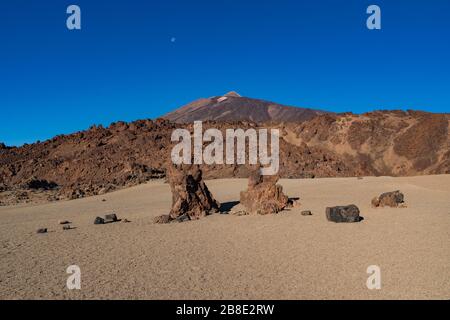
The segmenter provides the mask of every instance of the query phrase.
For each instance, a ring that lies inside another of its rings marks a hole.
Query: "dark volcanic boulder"
[[[154,221],[158,223],[163,223],[175,220],[180,221],[191,220],[195,220],[205,216],[219,211],[220,203],[214,199],[203,180],[202,173],[198,165],[170,165],[167,171],[168,180],[172,193],[172,207],[168,217],[157,217]]]
[[[352,204],[352,205],[343,206],[329,207],[326,208],[326,216],[328,221],[337,222],[335,223],[346,222],[358,222],[362,220],[362,219],[359,215],[360,212],[357,206]]]
[[[94,221],[94,224],[104,224],[105,222],[105,220],[104,219],[100,217],[96,217]]]
[[[279,175],[261,175],[259,168],[249,177],[248,190],[240,192],[240,203],[245,206],[248,212],[252,214],[263,214],[261,215],[276,213],[281,211],[292,203],[287,196],[283,193],[283,189],[281,185],[276,184],[279,178]]]
[[[401,192],[397,190],[397,191],[383,193],[379,196],[372,199],[372,206],[375,207],[385,207],[383,206],[397,207],[403,203],[404,203],[404,196]]]
[[[104,222],[106,223],[110,223],[119,221],[116,215],[117,214],[111,213],[113,214],[109,214],[105,215],[105,217]]]

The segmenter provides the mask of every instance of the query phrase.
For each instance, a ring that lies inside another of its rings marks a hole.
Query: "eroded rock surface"
[[[351,205],[331,207],[327,207],[326,210],[326,216],[328,221],[337,222],[335,223],[348,222],[358,222],[362,220],[362,217],[359,216],[360,212],[359,208],[355,205],[351,204]]]
[[[161,216],[156,218],[154,222],[161,223],[165,223],[177,220],[181,222],[188,220],[196,220],[205,216],[219,211],[220,203],[214,198],[204,182],[202,176],[202,172],[198,166],[194,165],[172,165],[168,167],[168,180],[172,193],[172,207],[168,216]]]
[[[375,207],[382,207],[386,206],[393,207],[397,207],[403,204],[404,202],[404,195],[398,190],[396,191],[383,193],[379,196],[376,197],[372,199],[372,206]]]
[[[261,214],[263,215],[281,212],[285,207],[292,206],[292,202],[289,199],[283,192],[282,186],[277,184],[279,177],[278,175],[265,176],[261,174],[259,168],[249,177],[248,190],[240,192],[240,202],[250,214]]]

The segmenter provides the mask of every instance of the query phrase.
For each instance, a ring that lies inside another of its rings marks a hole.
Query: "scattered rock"
[[[98,225],[96,224],[104,224],[105,222],[105,220],[104,219],[100,217],[96,217],[94,223],[94,224]]]
[[[38,235],[39,234],[47,233],[47,228],[39,228],[37,231]]]
[[[117,214],[111,213],[113,214],[109,214],[105,215],[104,222],[105,223],[111,223],[119,221],[116,215]]]
[[[238,210],[236,211],[231,211],[230,214],[237,216],[242,216],[249,215],[249,213],[247,211],[243,210]]]
[[[63,228],[63,230],[71,230],[72,229],[71,225],[64,225]]]
[[[27,200],[25,201],[26,203],[29,198],[29,196],[28,192],[24,191],[19,191],[15,192],[15,196],[17,198],[15,199],[22,200],[20,201]]]
[[[301,205],[301,204],[299,200],[299,198],[289,198],[289,200],[287,206],[289,208],[293,208],[300,207]]]
[[[117,218],[116,214],[112,213],[113,214],[107,214],[103,217],[105,218],[100,217],[96,217],[94,223],[95,224],[103,224],[112,223],[116,222],[121,221],[121,220]]]
[[[292,205],[294,208],[302,206],[301,205],[301,204],[299,200],[293,200]]]
[[[404,195],[398,190],[396,191],[383,193],[379,196],[372,199],[371,204],[372,202],[372,207],[382,207],[386,206],[393,207],[397,207],[401,206],[404,202]]]
[[[122,221],[123,223],[127,223],[132,222],[127,219],[123,219]]]
[[[102,199],[102,202],[106,202],[106,199]]]
[[[172,207],[169,216],[169,221],[174,220],[182,221],[191,220],[195,220],[205,216],[219,211],[220,203],[214,199],[203,180],[202,173],[198,165],[170,165],[168,169],[168,180],[172,193]],[[159,219],[157,223],[164,223],[166,217],[164,216],[163,218]]]
[[[329,207],[326,208],[326,216],[328,221],[337,222],[335,223],[346,222],[358,222],[362,220],[362,217],[359,216],[360,211],[358,207],[357,206],[352,204],[352,205],[343,206]]]
[[[310,210],[305,210],[301,212],[301,215],[305,216],[309,216],[313,214],[312,213]]]
[[[169,215],[167,213],[166,215],[162,215],[158,216],[153,219],[153,222],[159,224],[163,224],[171,222],[171,219]]]
[[[61,225],[69,224],[72,222],[65,220],[60,220],[59,223]]]
[[[263,214],[261,215],[276,213],[280,212],[288,206],[292,204],[282,190],[282,186],[276,184],[279,178],[278,175],[265,176],[260,173],[259,167],[249,178],[248,189],[240,193],[240,202],[247,210],[250,214]]]
[[[71,200],[73,200],[85,197],[86,194],[85,191],[77,188],[78,189],[69,190],[66,195],[67,198]]]

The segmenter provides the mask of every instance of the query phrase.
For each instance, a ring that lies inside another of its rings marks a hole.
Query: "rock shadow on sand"
[[[240,203],[239,201],[231,201],[227,202],[221,203],[219,210],[220,214],[229,214],[232,209]]]

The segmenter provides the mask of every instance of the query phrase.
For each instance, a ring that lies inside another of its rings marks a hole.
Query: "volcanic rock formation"
[[[145,182],[149,180],[165,178],[168,158],[172,149],[171,134],[178,127],[193,132],[193,123],[177,123],[184,119],[193,120],[212,119],[203,123],[203,130],[214,128],[225,134],[225,129],[275,128],[280,130],[280,178],[346,177],[353,176],[403,176],[450,173],[450,115],[411,111],[377,111],[360,115],[350,114],[323,114],[317,112],[306,118],[296,117],[277,108],[260,108],[234,93],[221,96],[221,101],[213,104],[206,103],[210,108],[200,110],[193,106],[175,111],[176,118],[149,120],[140,120],[129,123],[121,122],[112,123],[109,127],[93,126],[87,130],[65,135],[60,135],[46,141],[15,147],[9,147],[0,142],[0,206],[28,202],[42,202],[71,199],[102,194]],[[200,165],[205,179],[224,178],[247,178],[253,170],[249,165],[227,164]],[[220,112],[222,104],[228,106]],[[228,118],[237,114],[243,116]]]
[[[238,93],[232,91],[222,96],[218,96],[207,98],[202,98],[192,102],[164,116],[164,118],[177,123],[191,123],[197,120],[207,121],[210,120],[231,122],[232,121],[250,121],[259,123],[266,122],[299,122],[308,120],[320,114],[325,114],[326,112],[312,109],[287,106],[268,101],[240,96]]]
[[[163,217],[158,217],[154,222],[161,223],[169,222],[175,220],[181,221],[190,220],[195,220],[218,211],[220,207],[220,203],[216,201],[208,189],[202,178],[202,172],[197,165],[170,165],[168,168],[168,180],[172,193],[172,208],[167,218]]]
[[[383,193],[379,196],[373,198],[371,202],[373,207],[382,207],[386,206],[393,207],[397,207],[402,204],[404,203],[404,196],[401,192],[397,190],[397,191]]]
[[[352,204],[352,205],[343,206],[329,207],[326,208],[326,216],[328,221],[339,223],[344,222],[344,223],[349,222],[358,222],[362,220],[362,219],[359,214],[360,214],[360,210],[357,206]]]
[[[276,184],[279,178],[279,175],[261,175],[259,167],[249,178],[248,186],[248,190],[240,192],[240,202],[247,210],[250,214],[259,214],[263,215],[267,214],[278,213],[288,206],[292,205],[288,197],[284,193],[281,185]]]

